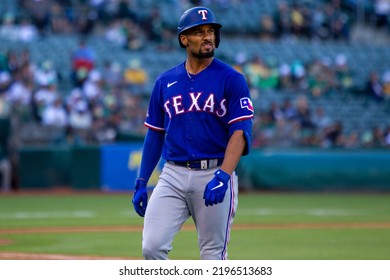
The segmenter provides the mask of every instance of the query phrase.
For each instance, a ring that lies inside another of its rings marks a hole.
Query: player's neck
[[[212,56],[211,58],[195,59],[191,59],[189,58],[186,60],[185,67],[188,73],[192,75],[195,75],[199,73],[209,66],[213,60],[214,59]]]

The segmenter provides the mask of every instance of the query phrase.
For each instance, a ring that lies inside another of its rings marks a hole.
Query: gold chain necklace
[[[188,65],[188,61],[187,59],[185,66],[186,71],[189,78],[191,79],[193,78],[189,72],[188,69],[189,68]],[[212,63],[214,58],[212,58],[210,62],[201,70],[197,73],[193,74],[194,75],[195,75],[201,72],[205,69]]]

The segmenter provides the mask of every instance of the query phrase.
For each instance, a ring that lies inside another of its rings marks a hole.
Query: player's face
[[[211,25],[200,25],[202,26],[195,27],[189,30],[185,37],[187,41],[187,45],[192,55],[198,58],[208,58],[214,56],[215,42],[215,28]]]

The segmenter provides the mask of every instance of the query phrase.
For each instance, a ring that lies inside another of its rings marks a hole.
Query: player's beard
[[[214,49],[211,49],[213,50],[206,52],[202,52],[200,49],[198,53],[193,53],[193,56],[199,59],[208,58],[214,57]]]

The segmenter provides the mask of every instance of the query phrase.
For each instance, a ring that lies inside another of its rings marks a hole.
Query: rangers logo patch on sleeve
[[[254,110],[252,102],[249,97],[245,97],[240,99],[241,108],[246,108],[251,111],[254,112]]]

